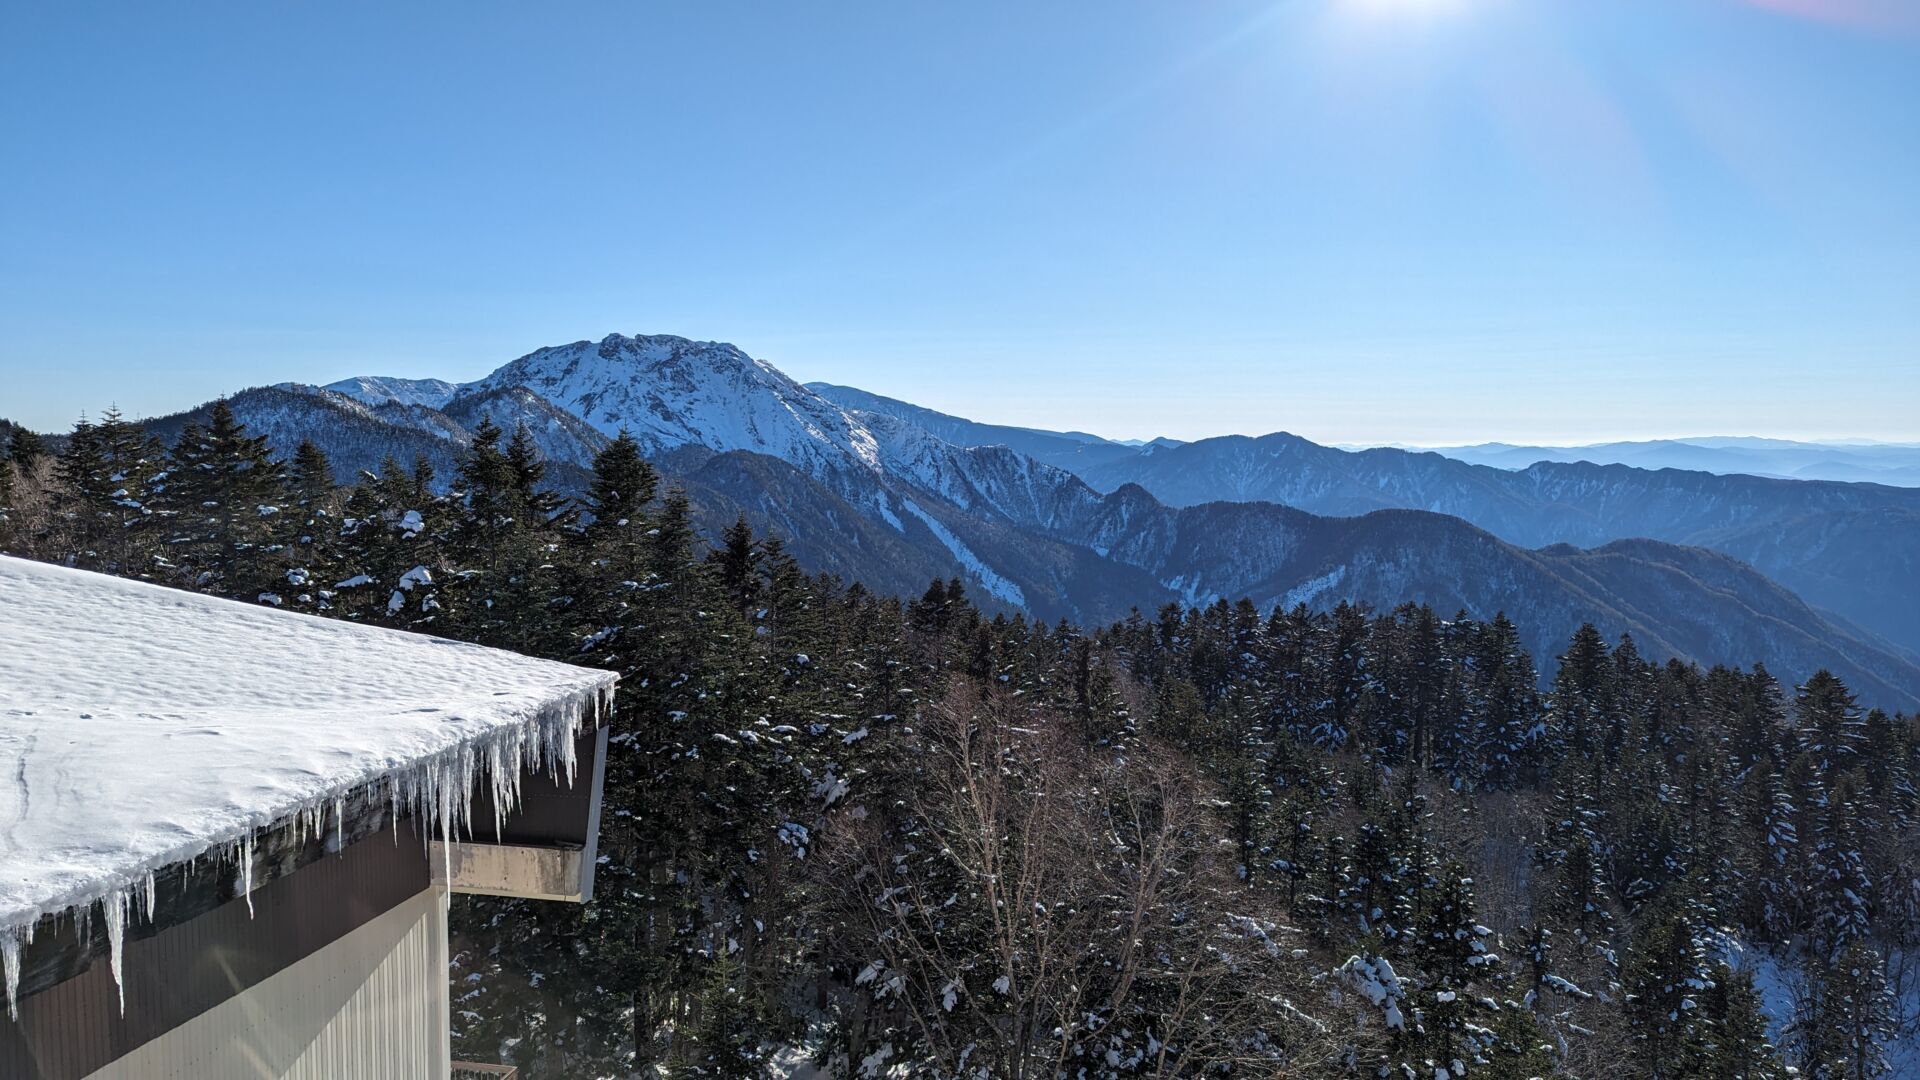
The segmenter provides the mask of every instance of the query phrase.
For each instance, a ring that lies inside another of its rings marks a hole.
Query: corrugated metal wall
[[[430,888],[309,956],[92,1074],[90,1080],[216,1080],[269,1077],[290,1080],[415,1080],[445,1077],[449,1074],[447,934],[444,893]]]
[[[432,888],[424,844],[409,821],[384,830],[256,889],[249,900],[236,899],[144,938],[129,934],[125,949],[125,1011],[105,957],[96,957],[84,969],[45,990],[21,998],[17,1023],[0,1016],[0,1080],[81,1080],[334,944]],[[75,935],[73,920],[65,920],[35,946],[57,948]],[[359,980],[340,990],[332,1007],[313,1016],[314,1032],[350,997]],[[263,1075],[257,1068],[237,1075],[253,1078]]]

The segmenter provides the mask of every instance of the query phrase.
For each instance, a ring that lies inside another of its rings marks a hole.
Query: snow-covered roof
[[[81,571],[0,556],[0,955],[12,983],[23,937],[41,916],[102,899],[119,906],[160,867],[249,843],[254,830],[306,814],[327,813],[346,793],[381,784],[398,800],[442,823],[460,814],[476,779],[490,775],[504,802],[513,800],[524,768],[573,769],[573,743],[590,713],[609,704],[615,675],[468,644],[249,605]]]

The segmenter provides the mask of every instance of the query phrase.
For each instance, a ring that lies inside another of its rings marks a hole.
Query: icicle
[[[321,839],[324,834],[324,826],[326,815],[326,804],[321,801],[316,801],[301,809],[295,818],[295,842],[297,846],[303,846],[307,838]]]
[[[424,848],[437,837],[442,841],[447,873],[451,878],[452,846],[461,829],[473,833],[472,799],[483,783],[493,793],[495,836],[504,835],[505,822],[522,803],[522,777],[540,771],[571,786],[578,783],[580,762],[576,744],[582,731],[596,725],[612,708],[614,684],[611,679],[544,707],[524,712],[519,723],[507,723],[384,776],[394,842],[402,814],[413,814]],[[236,838],[210,839],[207,848],[181,857],[184,877],[192,878],[202,857],[212,860],[217,874],[228,861],[239,863],[238,885],[252,918],[257,832],[272,828],[288,828],[299,846],[324,837],[329,798],[334,816],[334,849],[344,851],[346,806],[352,797],[379,798],[377,786],[332,791],[292,807]],[[151,925],[157,913],[157,876],[151,869],[116,884],[100,901],[117,985],[121,982],[120,968],[128,917],[137,905]],[[32,943],[33,925],[0,930],[0,969],[4,970],[9,1013],[15,1016],[25,948]],[[68,908],[82,949],[91,946],[94,904],[85,902]],[[124,986],[120,987],[121,1008],[124,1016]]]
[[[250,920],[254,915],[254,908],[251,897],[255,841],[253,832],[249,831],[240,842],[240,886],[246,901]]]
[[[0,932],[0,972],[3,972],[9,1017],[18,1020],[17,1000],[21,973],[21,959],[23,948],[31,944],[33,939],[34,924],[30,923],[23,927],[13,927]]]
[[[451,809],[453,799],[458,797],[460,801],[462,831],[467,835],[472,834],[471,807],[476,768],[475,763],[475,756],[471,751],[463,749],[458,757],[459,767],[456,772],[457,791],[448,791],[449,809]]]
[[[123,965],[123,951],[127,916],[130,899],[128,890],[122,889],[114,892],[103,900],[105,923],[109,938],[110,969],[117,988],[120,1012],[123,1018],[125,1014],[125,995]]]
[[[579,713],[577,707],[569,723],[560,736],[561,745],[560,749],[564,760],[567,786],[571,788],[576,784],[578,772],[577,737],[580,724]]]
[[[508,809],[505,803],[505,793],[502,779],[507,767],[503,757],[503,748],[496,743],[489,748],[489,763],[494,815],[494,829],[496,840],[501,839],[505,819]]]
[[[451,885],[453,879],[451,867],[453,842],[453,818],[451,802],[453,795],[449,785],[445,783],[445,777],[438,776],[436,771],[436,780],[440,782],[439,790],[433,793],[437,798],[443,848],[442,853],[446,881]],[[432,832],[430,822],[428,833]]]

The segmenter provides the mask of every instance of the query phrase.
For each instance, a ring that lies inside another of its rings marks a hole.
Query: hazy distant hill
[[[1087,469],[1081,474],[1098,489],[1136,483],[1176,506],[1226,499],[1265,499],[1327,514],[1346,515],[1382,508],[1417,508],[1458,516],[1524,547],[1570,542],[1584,547],[1641,537],[1708,547],[1748,560],[1810,601],[1909,649],[1920,648],[1920,603],[1898,601],[1920,597],[1912,537],[1920,534],[1920,489],[1818,481],[1800,481],[1584,463],[1538,463],[1518,471],[1471,465],[1435,454],[1386,449],[1343,452],[1283,433],[1258,438],[1228,437],[1161,449]]]
[[[1827,443],[1725,436],[1697,438],[1603,443],[1569,447],[1527,446],[1499,443],[1433,448],[1434,452],[1465,462],[1518,470],[1539,461],[1621,464],[1647,469],[1677,468],[1724,474],[1743,474],[1800,479],[1875,483],[1920,488],[1920,443]]]

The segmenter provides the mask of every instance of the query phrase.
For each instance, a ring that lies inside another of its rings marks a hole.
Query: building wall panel
[[[445,893],[430,888],[293,965],[282,970],[92,1074],[88,1080],[217,1080],[272,1077],[287,1080],[406,1080],[446,1076],[450,1067]]]
[[[17,1022],[0,1015],[0,1078],[7,1080],[80,1080],[295,965],[432,889],[424,842],[410,822],[401,822],[261,887],[247,900],[234,900],[143,939],[128,938],[125,950],[125,1005],[103,957],[71,977],[21,999]],[[444,1038],[445,1014],[443,1003],[434,1030]],[[438,999],[444,1003],[446,971],[443,958]],[[236,1074],[251,1078],[278,1074],[254,1071]],[[353,996],[343,988],[336,1008]],[[60,933],[74,934],[70,919]],[[200,1073],[210,1080],[226,1074]]]

